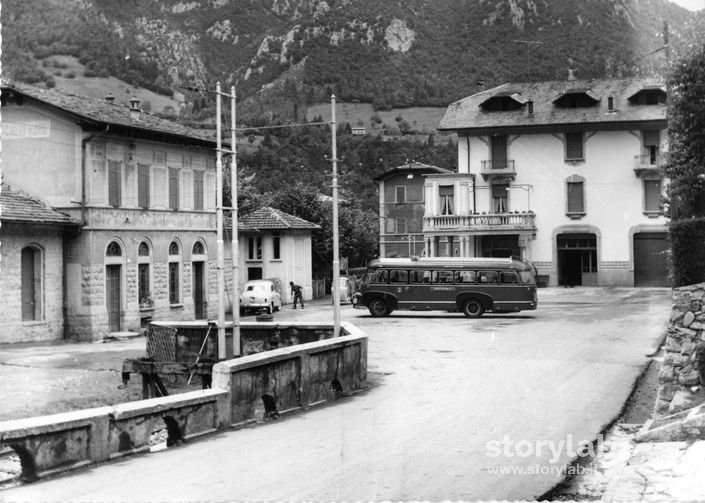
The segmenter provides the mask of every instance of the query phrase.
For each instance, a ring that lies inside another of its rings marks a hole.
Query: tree
[[[676,64],[668,85],[672,90],[669,107],[669,154],[665,172],[670,179],[668,194],[671,220],[669,226],[669,235],[671,243],[671,272],[672,286],[676,287],[705,281],[705,262],[702,250],[702,243],[705,235],[705,138],[702,134],[705,129],[705,44],[701,46],[690,55],[683,58]]]
[[[705,216],[705,158],[705,93],[705,44],[689,56],[682,59],[676,64],[670,80],[671,93],[669,111],[669,156],[665,174],[671,179],[668,192],[671,209],[676,211],[671,216],[675,218],[687,218],[695,216]]]

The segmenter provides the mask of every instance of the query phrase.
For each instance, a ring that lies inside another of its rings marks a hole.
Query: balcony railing
[[[511,213],[506,213],[475,214],[471,215],[444,215],[424,217],[424,231],[447,230],[467,231],[478,230],[536,230],[535,219],[535,215],[533,212]]]
[[[637,155],[634,159],[634,170],[636,175],[639,176],[646,173],[652,173],[656,172],[665,164],[665,160],[664,156],[660,154],[654,155],[647,154],[645,155]]]
[[[516,173],[514,160],[483,160],[481,163],[481,169],[480,173],[484,179],[502,177],[502,178],[515,179]]]

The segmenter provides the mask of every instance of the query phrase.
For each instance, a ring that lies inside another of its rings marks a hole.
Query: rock
[[[679,374],[678,379],[679,383],[685,386],[694,386],[699,384],[699,372],[691,366],[689,370],[686,371],[685,369]]]
[[[695,349],[696,346],[694,342],[690,341],[684,341],[682,344],[680,353],[682,354],[680,355],[691,355]]]
[[[695,320],[695,316],[692,311],[688,311],[684,316],[682,322],[682,326],[687,328],[691,326],[691,325]]]
[[[674,367],[667,365],[662,365],[659,371],[658,378],[659,383],[662,384],[666,383],[670,383],[674,381]]]
[[[687,391],[680,390],[676,392],[671,402],[668,410],[670,414],[673,414],[693,407],[697,405],[697,398]]]

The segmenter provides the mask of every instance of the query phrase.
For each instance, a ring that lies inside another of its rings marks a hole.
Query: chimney
[[[141,111],[140,108],[140,100],[134,97],[129,100],[130,104],[130,113],[131,119],[136,120],[140,120]]]
[[[476,85],[477,85],[477,92],[483,92],[485,88],[485,81],[483,80],[479,80]]]
[[[115,96],[111,95],[106,95],[105,98],[104,98],[107,103],[113,104],[115,100]]]
[[[567,80],[570,81],[575,81],[576,79],[575,73],[575,69],[569,68],[568,71],[568,76]]]

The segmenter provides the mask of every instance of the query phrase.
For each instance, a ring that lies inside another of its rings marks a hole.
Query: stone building
[[[458,135],[458,171],[452,175],[430,174],[425,177],[423,229],[426,256],[520,256],[533,261],[543,281],[549,285],[666,286],[667,221],[660,206],[665,183],[660,170],[666,148],[666,90],[662,83],[645,78],[508,83],[475,94],[449,105],[438,130]]]
[[[216,140],[212,131],[193,129],[140,111],[138,100],[132,100],[129,107],[115,103],[113,99],[99,100],[11,82],[2,83],[2,149],[0,153],[4,182],[41,200],[79,226],[76,232],[47,235],[47,246],[38,236],[31,245],[44,277],[42,321],[62,305],[63,330],[53,329],[43,337],[99,340],[111,333],[137,330],[151,319],[180,320],[217,317],[216,240]],[[6,247],[10,235],[0,231],[3,242],[3,275],[17,270],[11,266],[20,262]],[[38,339],[28,330],[10,333],[10,327],[0,328],[0,342]],[[46,296],[58,275],[62,277],[63,298]],[[18,283],[2,292],[6,298],[22,297]],[[12,303],[3,302],[0,312],[4,320],[11,316]],[[245,269],[245,248],[240,248],[241,270]],[[294,258],[281,255],[284,262]]]
[[[0,265],[0,291],[2,295],[2,342],[39,341],[61,339],[65,334],[63,306],[64,292],[63,269],[63,254],[66,243],[79,232],[80,223],[63,213],[56,211],[43,202],[3,183],[0,192],[0,237],[2,241],[2,261]]]

